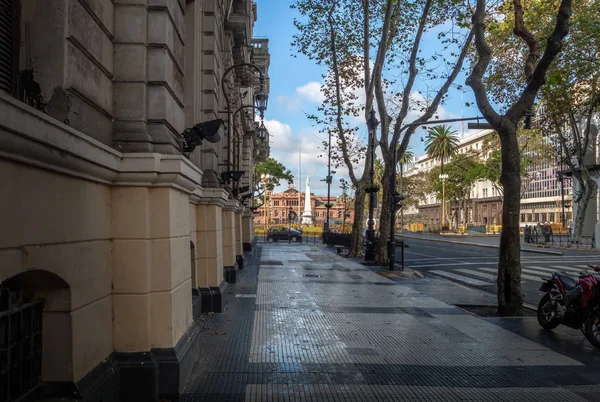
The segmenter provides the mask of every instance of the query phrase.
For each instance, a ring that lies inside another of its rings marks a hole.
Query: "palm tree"
[[[441,160],[441,173],[443,174],[444,162],[456,154],[458,150],[459,139],[456,131],[452,131],[450,126],[446,125],[438,125],[432,127],[428,132],[425,143],[425,151],[430,158]]]
[[[428,156],[434,159],[439,159],[441,162],[441,174],[444,174],[444,162],[456,154],[458,150],[459,140],[456,131],[452,131],[450,126],[444,125],[436,125],[429,130],[426,139],[425,146],[425,150]],[[445,223],[444,186],[444,180],[442,180],[442,206],[441,211],[442,215],[441,220],[442,228]]]

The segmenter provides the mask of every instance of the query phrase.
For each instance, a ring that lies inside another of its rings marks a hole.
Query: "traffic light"
[[[402,201],[407,197],[403,194],[402,194],[395,192],[393,195],[393,207],[394,211],[399,211],[402,206]]]

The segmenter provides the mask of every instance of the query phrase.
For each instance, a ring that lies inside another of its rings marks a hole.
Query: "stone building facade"
[[[290,209],[299,216],[304,212],[305,198],[305,193],[301,193],[291,185],[287,190],[280,193],[271,193],[268,200],[268,220],[266,218],[264,205],[262,205],[255,211],[254,223],[258,225],[265,225],[267,222],[271,225],[284,224],[288,224],[288,214]],[[353,203],[349,198],[345,203],[343,197],[330,196],[330,200],[332,204],[330,211],[330,223],[333,225],[337,223],[343,223],[345,214],[346,224],[352,224],[354,218]],[[311,200],[312,220],[314,225],[321,226],[327,221],[327,196],[315,195],[311,193]],[[294,223],[299,223],[297,219]]]
[[[0,176],[3,182],[0,203],[0,351],[13,354],[12,366],[1,374],[1,390],[11,401],[32,390],[42,396],[88,401],[152,401],[179,396],[203,346],[196,341],[196,318],[203,312],[221,312],[227,281],[235,281],[235,271],[243,267],[243,254],[253,249],[252,201],[243,183],[252,183],[253,164],[268,155],[268,143],[258,140],[254,113],[232,115],[241,106],[252,104],[265,79],[268,85],[268,42],[262,38],[258,47],[251,34],[258,15],[257,4],[250,0],[0,0]],[[261,63],[262,79],[255,68],[235,66],[256,61]],[[246,172],[240,181],[233,181],[231,171]],[[12,350],[17,343],[27,348]]]
[[[566,177],[563,182],[564,189],[561,195],[561,183],[558,178],[559,167],[554,161],[550,156],[527,166],[527,177],[522,180],[521,208],[520,221],[521,226],[536,224],[540,222],[561,223],[563,198],[565,206],[565,221],[572,219],[572,180]],[[486,180],[480,180],[473,186],[467,206],[468,212],[468,223],[478,225],[501,225],[502,219],[502,198],[492,183]],[[432,194],[422,200],[417,209],[413,208],[405,214],[427,224],[440,225],[441,209],[441,201]],[[480,155],[485,141],[493,130],[483,130],[462,138],[459,143],[458,153],[464,153],[474,152]],[[432,159],[425,155],[419,158],[406,172],[408,176],[427,171],[439,165],[439,161]],[[451,206],[449,211],[453,217],[459,216],[459,223],[464,222],[464,212],[457,206]],[[526,152],[538,152],[539,150],[526,148]],[[590,214],[595,214],[595,208],[590,208]],[[589,221],[594,222],[593,218]]]

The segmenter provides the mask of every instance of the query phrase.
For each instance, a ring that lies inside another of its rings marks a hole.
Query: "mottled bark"
[[[388,202],[391,198],[390,190],[391,170],[386,168],[383,174],[381,187],[378,193],[378,202],[381,206],[379,221],[379,241],[376,253],[376,264],[381,265],[388,265],[387,250],[387,242],[389,238],[391,219],[391,202]]]
[[[351,245],[349,253],[350,257],[363,257],[363,237],[362,233],[363,223],[365,219],[365,194],[364,187],[358,187],[355,193],[354,208],[354,219],[352,227],[352,232]]]
[[[466,82],[473,90],[478,108],[488,122],[499,134],[501,145],[502,164],[501,179],[504,197],[503,202],[502,230],[500,242],[498,272],[498,310],[500,315],[512,315],[521,314],[523,299],[520,277],[521,273],[520,260],[520,244],[519,227],[521,180],[520,171],[520,152],[517,135],[517,125],[532,106],[539,90],[545,83],[546,72],[562,48],[562,42],[568,31],[572,0],[561,0],[554,29],[547,41],[543,56],[535,63],[538,58],[537,41],[523,24],[521,1],[514,1],[516,33],[528,46],[525,74],[528,83],[519,98],[504,115],[498,114],[491,105],[483,79],[492,57],[492,52],[486,40],[485,31],[486,0],[478,0],[473,19],[473,25],[475,33],[475,42],[478,58]]]
[[[576,202],[578,206],[577,213],[575,220],[575,230],[573,234],[573,242],[578,243],[581,241],[582,232],[587,209],[590,201],[597,189],[597,186],[594,180],[589,177],[589,171],[584,173],[580,171],[574,179],[578,181],[580,193]],[[587,176],[587,179],[583,176]]]
[[[500,315],[522,315],[523,296],[521,286],[520,245],[519,220],[520,212],[520,190],[521,186],[519,145],[515,126],[506,128],[500,132],[502,163],[501,182],[503,186],[505,195],[503,203],[502,229],[500,240],[498,272],[498,310]]]

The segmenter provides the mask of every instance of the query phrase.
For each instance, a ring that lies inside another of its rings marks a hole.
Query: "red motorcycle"
[[[538,322],[544,329],[551,330],[562,324],[575,329],[580,329],[591,344],[598,348],[600,348],[600,266],[590,266],[598,275],[587,274],[581,273],[577,280],[563,273],[555,272],[550,279],[546,279],[539,290],[546,292],[539,303],[537,314]]]

